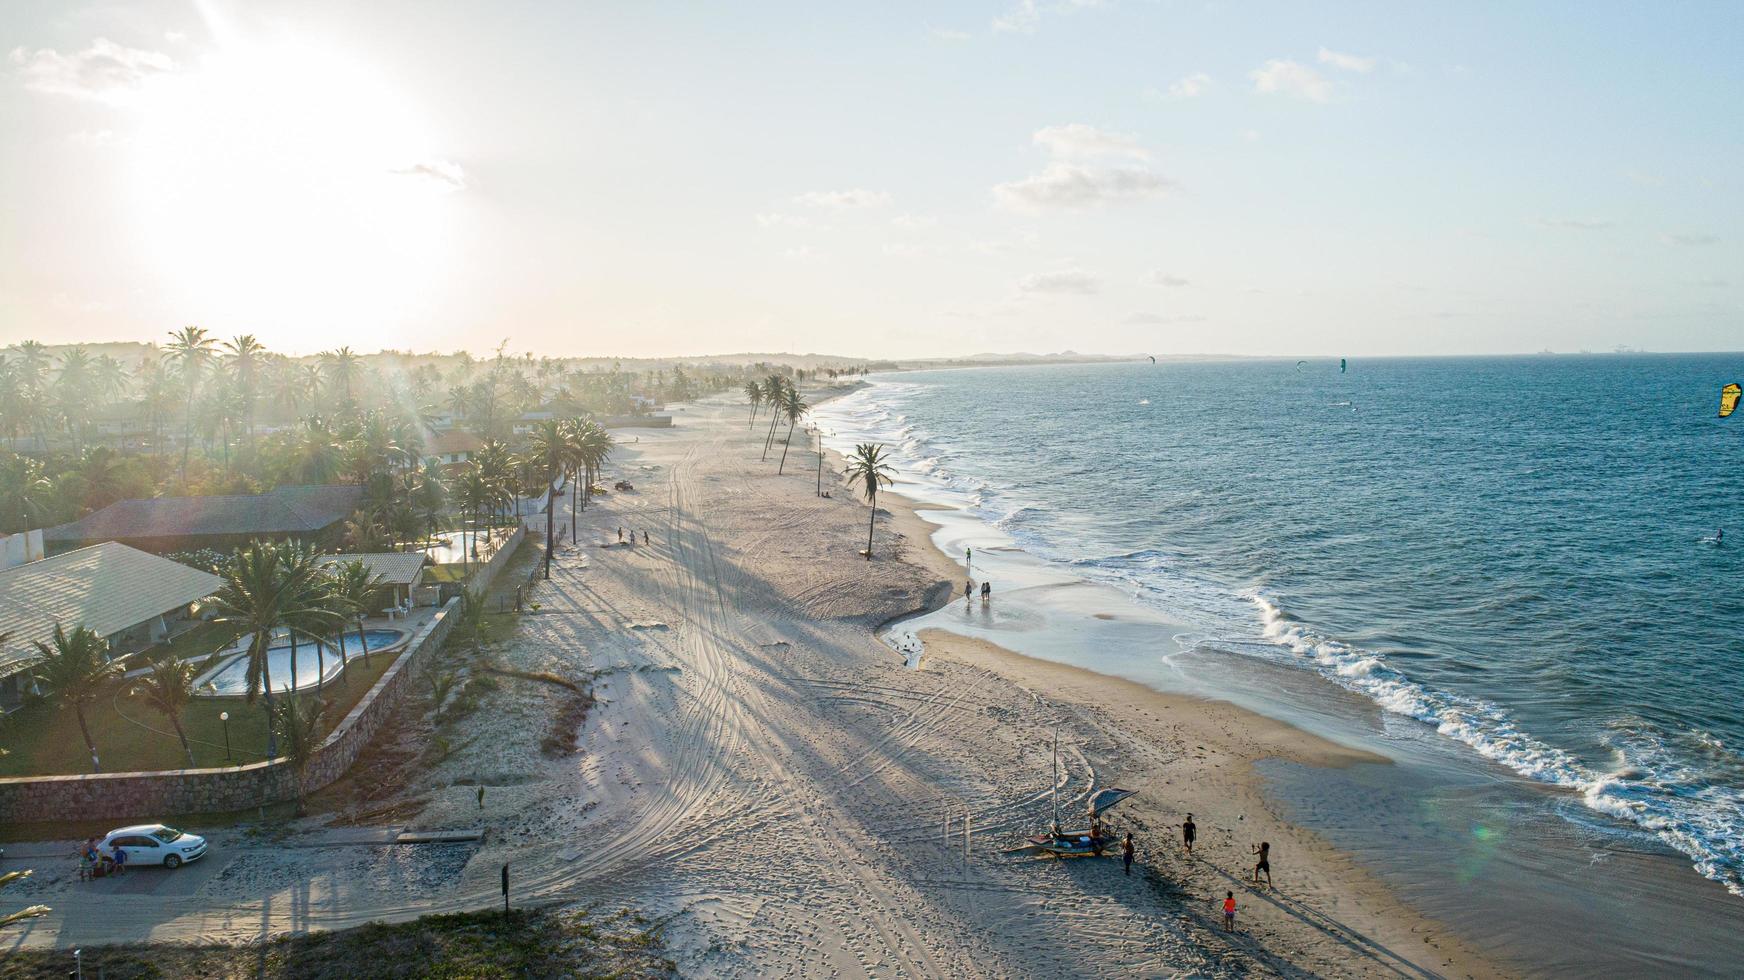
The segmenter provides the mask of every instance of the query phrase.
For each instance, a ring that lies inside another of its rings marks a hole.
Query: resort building
[[[114,540],[157,554],[201,548],[232,549],[255,539],[295,538],[326,546],[338,541],[344,521],[356,511],[362,496],[362,487],[346,485],[284,486],[268,493],[249,495],[170,497],[121,500],[76,521],[44,530],[44,543],[51,553]]]
[[[0,638],[0,706],[0,710],[16,704],[24,689],[25,673],[38,655],[35,643],[50,643],[56,623],[69,631],[82,625],[109,640],[114,655],[133,652],[167,638],[194,603],[218,591],[223,581],[214,575],[113,541],[0,570]]]
[[[387,605],[406,607],[411,601],[415,590],[422,580],[426,557],[423,552],[386,552],[378,553],[340,554],[321,557],[317,562],[322,568],[330,569],[356,561],[363,561],[373,577],[378,578],[382,589],[389,594]]]
[[[422,458],[426,465],[433,462],[446,468],[455,467],[471,460],[476,452],[483,448],[483,440],[469,431],[451,428],[444,430],[433,429],[426,433]]]

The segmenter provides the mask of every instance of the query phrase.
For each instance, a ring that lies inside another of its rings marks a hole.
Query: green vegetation
[[[87,708],[88,727],[100,751],[105,771],[145,771],[183,768],[188,763],[177,735],[145,698],[127,693],[132,686],[109,682]],[[73,712],[56,708],[52,703],[37,700],[0,721],[0,741],[10,752],[0,758],[0,776],[75,774],[90,771],[90,761]],[[180,719],[197,767],[226,766],[224,723],[219,719],[220,711],[229,713],[228,730],[234,765],[265,759],[267,717],[263,711],[245,709],[244,699],[228,697],[196,697],[185,708]],[[346,715],[396,658],[378,655],[371,664],[354,657],[346,671],[353,675],[346,684],[329,684],[321,694],[329,703],[323,734]],[[307,688],[298,698],[315,698],[316,692]]]
[[[0,912],[0,928],[25,920],[42,916],[51,911],[49,907],[40,904],[9,912]],[[0,890],[8,885],[27,879],[33,874],[32,870],[27,869],[7,872],[0,875]]]
[[[120,980],[190,976],[276,980],[351,980],[355,978],[430,978],[434,980],[488,980],[531,977],[628,978],[675,976],[675,965],[665,957],[659,924],[629,912],[610,914],[534,909],[437,915],[399,924],[373,924],[348,930],[279,937],[263,944],[190,946],[162,944],[83,948],[82,964],[86,976]],[[58,980],[68,975],[74,961],[69,950],[17,950],[0,959],[0,980]]]
[[[35,662],[32,672],[46,702],[60,709],[70,708],[88,752],[93,773],[100,771],[99,752],[87,720],[87,710],[97,697],[106,681],[120,673],[119,665],[108,660],[108,643],[92,631],[80,625],[68,634],[60,624],[55,624],[51,644],[37,643],[40,659]]]
[[[883,445],[857,444],[854,454],[848,458],[848,474],[850,484],[860,484],[870,506],[868,544],[865,554],[868,562],[872,555],[876,513],[876,497],[881,487],[890,485],[893,481],[893,468],[888,464]]]

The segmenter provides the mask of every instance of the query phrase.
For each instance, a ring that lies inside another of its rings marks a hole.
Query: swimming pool
[[[323,644],[318,657],[316,643],[299,641],[296,650],[296,685],[298,689],[314,687],[319,679],[323,683],[333,680],[343,668],[336,645]],[[247,655],[241,653],[196,683],[196,693],[207,696],[234,696],[247,695]],[[274,692],[289,691],[292,685],[291,647],[288,641],[269,646],[267,664]],[[369,653],[397,647],[408,635],[400,629],[365,629],[363,635]],[[361,652],[355,630],[346,634],[344,647],[347,657],[357,657]]]

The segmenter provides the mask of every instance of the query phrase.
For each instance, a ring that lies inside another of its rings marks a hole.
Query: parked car
[[[126,826],[109,832],[99,845],[99,853],[112,854],[116,849],[125,850],[127,866],[158,865],[173,869],[186,862],[196,860],[206,853],[208,845],[203,837],[186,833],[161,824]]]

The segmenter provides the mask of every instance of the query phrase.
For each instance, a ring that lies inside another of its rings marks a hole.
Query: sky
[[[187,323],[298,355],[332,347],[533,351],[553,355],[663,356],[765,350],[899,358],[1018,352],[1367,356],[1593,350],[1735,350],[1744,334],[1744,3],[1260,3],[1056,0],[925,3],[288,2],[7,0],[0,7],[0,342],[158,341]]]

